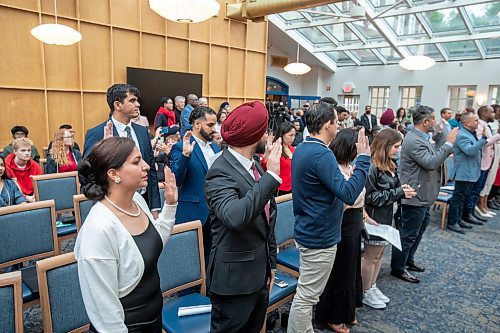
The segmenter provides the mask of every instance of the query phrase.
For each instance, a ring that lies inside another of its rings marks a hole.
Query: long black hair
[[[338,163],[344,165],[351,163],[355,159],[357,155],[357,149],[356,145],[358,137],[358,132],[354,129],[348,128],[342,130],[338,132],[334,141],[330,144],[330,148],[333,152],[336,158]]]
[[[12,179],[7,175],[6,165],[5,162],[5,158],[1,155],[0,154],[0,159],[3,161],[5,170],[2,176],[1,177],[2,180]]]

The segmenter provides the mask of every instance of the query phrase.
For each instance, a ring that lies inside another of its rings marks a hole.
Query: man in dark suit
[[[154,159],[153,151],[147,128],[132,122],[131,119],[136,118],[139,114],[139,90],[135,87],[131,85],[121,84],[115,84],[107,89],[107,102],[110,108],[110,119],[87,131],[84,144],[84,150],[83,154],[85,159],[89,155],[93,146],[102,139],[117,136],[130,138],[135,141],[136,145],[140,151],[143,159],[150,167],[148,174],[148,186],[140,191],[147,202],[156,220],[161,206],[159,190],[157,180],[157,174]]]
[[[173,146],[171,152],[171,161],[170,166],[172,171],[175,175],[177,184],[179,188],[179,196],[178,207],[176,215],[176,224],[197,220],[200,220],[203,225],[203,240],[206,260],[210,252],[212,235],[210,224],[208,220],[208,208],[204,190],[205,178],[216,154],[220,152],[220,148],[216,144],[212,142],[215,131],[215,125],[217,122],[216,114],[214,110],[208,107],[203,107],[199,106],[194,108],[189,119],[193,129],[185,134],[184,138]]]
[[[362,115],[360,120],[360,124],[365,127],[365,131],[368,133],[371,133],[372,129],[377,126],[377,119],[375,115],[371,114],[371,107],[372,106],[369,105],[365,106],[365,114]]]
[[[274,279],[276,263],[276,243],[274,233],[276,217],[276,204],[273,197],[281,182],[279,161],[282,151],[280,138],[274,143],[269,143],[266,151],[268,116],[265,106],[259,102],[250,102],[239,106],[227,117],[222,126],[222,137],[229,146],[213,163],[206,177],[205,188],[212,226],[213,242],[207,274],[207,286],[212,305],[211,322],[211,332],[259,332],[263,325],[269,300],[269,295]],[[267,172],[263,171],[259,164],[253,160],[253,155],[266,152]]]

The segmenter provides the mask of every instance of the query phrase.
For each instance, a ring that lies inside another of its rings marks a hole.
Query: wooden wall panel
[[[234,20],[230,21],[230,44],[232,47],[245,48],[246,42],[246,30],[247,26],[243,23],[238,21],[232,21]]]
[[[47,132],[45,108],[44,95],[44,91],[7,89],[0,89],[0,107],[2,111],[0,146],[2,149],[12,141],[10,129],[14,126],[19,125],[26,126],[29,130],[29,137],[40,150],[47,143]]]
[[[49,124],[48,133],[50,141],[61,124],[71,124],[75,132],[75,142],[83,142],[84,137],[83,128],[83,119],[81,109],[81,93],[75,92],[63,92],[49,91],[47,96],[48,110],[48,121]]]
[[[106,90],[112,80],[111,49],[111,43],[110,28],[98,25],[85,23],[81,23],[80,31],[83,37],[80,43],[82,58],[81,62],[82,72],[82,81],[84,90]]]
[[[110,0],[111,16],[110,14],[112,26],[127,28],[136,30],[140,30],[140,16],[139,18],[140,11],[139,4],[139,0]]]
[[[126,67],[140,67],[140,49],[139,34],[138,32],[120,29],[113,29],[112,35],[113,45],[113,57],[114,79],[114,83],[126,83]]]
[[[98,0],[85,0],[83,1],[81,0],[78,2],[79,6],[79,11],[80,19],[88,21],[93,22],[108,24],[110,23],[110,9],[108,1]]]
[[[96,126],[106,120],[109,116],[109,107],[106,101],[106,93],[83,93],[83,123],[85,131]]]
[[[38,9],[38,0],[2,0],[2,3],[6,5],[29,10],[37,11]]]
[[[266,52],[267,46],[267,25],[260,23],[254,23],[248,20],[247,31],[247,49],[262,52]]]
[[[209,53],[210,49],[208,44],[203,43],[191,42],[190,45],[190,60],[190,73],[196,73],[203,74],[203,81],[202,92],[203,96],[207,96],[209,93],[209,73],[210,61]]]
[[[187,39],[188,39],[189,35],[189,30],[188,32],[189,26],[186,24],[178,23],[167,20],[167,33],[169,36],[182,38]]]
[[[190,25],[189,28],[189,39],[194,40],[208,43],[210,40],[210,21],[209,20],[195,24]]]
[[[237,49],[230,49],[230,54],[229,77],[229,97],[244,97],[245,71],[245,51]]]
[[[8,8],[3,8],[0,12],[0,25],[1,37],[0,58],[0,86],[6,86],[40,88],[44,87],[43,69],[41,53],[42,49],[41,43],[30,34],[30,30],[39,24],[39,18],[36,13],[26,12]]]
[[[61,0],[57,2],[57,10],[58,16],[75,17],[77,16],[77,0]],[[54,15],[54,0],[40,0],[42,13],[46,13],[49,14]]]
[[[188,72],[189,70],[189,41],[175,38],[167,38],[167,71]]]
[[[211,63],[209,83],[209,92],[210,96],[228,96],[228,88],[227,69],[229,68],[228,63],[228,47],[212,46],[211,49]]]
[[[219,111],[219,108],[222,103],[228,100],[227,98],[214,97],[210,97],[209,100],[209,107],[210,107],[217,112]]]
[[[265,54],[252,52],[247,52],[247,62],[245,80],[246,78],[246,89],[245,98],[256,99],[262,98],[265,91],[266,56]]]
[[[211,28],[211,33],[210,37],[211,39],[211,43],[224,45],[228,45],[230,40],[229,25],[229,20],[225,19],[223,14],[218,16],[219,17],[215,17],[210,20]],[[224,5],[221,5],[221,12],[223,12]]]
[[[165,43],[165,37],[143,33],[142,36],[142,67],[152,69],[165,70],[166,66]]]
[[[243,98],[229,98],[228,102],[229,102],[232,109],[234,109],[239,106],[246,102],[245,101]]]
[[[150,9],[148,2],[148,0],[140,0],[141,10],[141,30],[144,32],[148,32],[160,34],[165,35],[166,23],[164,18],[160,16]]]

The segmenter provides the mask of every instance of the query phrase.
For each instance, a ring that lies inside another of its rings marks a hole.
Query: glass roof
[[[358,0],[354,2],[365,9],[365,18],[350,17],[350,10],[354,5],[352,1],[345,1],[294,11],[272,15],[272,19],[280,20],[280,25],[284,31],[290,34],[298,34],[307,40],[317,54],[322,54],[325,64],[329,58],[337,66],[357,66],[399,62],[402,58],[412,55],[426,55],[438,61],[451,61],[466,59],[500,58],[500,1],[491,0]]]

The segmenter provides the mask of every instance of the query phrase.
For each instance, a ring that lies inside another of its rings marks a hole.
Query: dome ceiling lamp
[[[403,68],[410,71],[420,71],[428,69],[435,65],[435,60],[429,57],[424,55],[424,46],[420,45],[417,49],[417,55],[406,57],[399,62],[399,65]]]
[[[151,9],[159,15],[168,20],[179,23],[198,23],[210,19],[211,17],[219,15],[220,5],[217,0],[149,0],[149,5]]]
[[[297,44],[297,61],[289,64],[284,67],[284,70],[288,73],[292,75],[303,75],[307,73],[311,70],[311,67],[304,63],[300,63],[299,60],[299,44]]]
[[[43,24],[39,25],[31,30],[31,34],[37,39],[46,44],[53,45],[59,45],[66,46],[74,44],[78,42],[82,39],[81,33],[74,29],[66,25],[58,24],[57,11],[57,7],[56,0],[54,2],[55,24]]]

